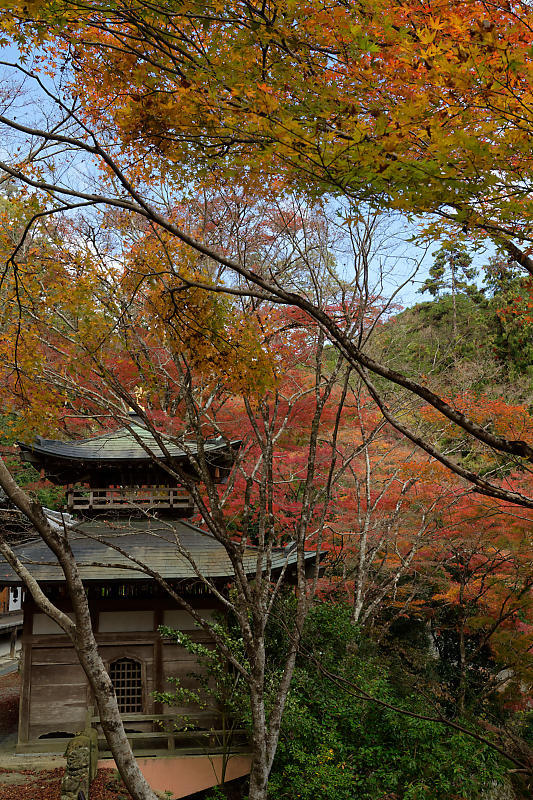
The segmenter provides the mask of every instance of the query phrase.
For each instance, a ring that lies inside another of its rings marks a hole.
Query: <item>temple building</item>
[[[65,442],[37,437],[32,445],[20,444],[23,457],[55,483],[67,486],[67,512],[69,517],[69,538],[86,589],[99,651],[112,678],[128,735],[138,755],[156,754],[163,746],[170,751],[193,754],[218,752],[216,709],[195,714],[195,724],[181,731],[176,719],[192,710],[160,705],[152,693],[173,690],[167,679],[178,676],[186,687],[192,685],[196,662],[185,649],[162,639],[157,629],[162,625],[186,631],[197,641],[209,641],[209,635],[144,571],[127,556],[131,556],[165,578],[204,618],[210,618],[220,610],[212,594],[192,567],[191,563],[222,592],[227,591],[234,571],[224,548],[214,537],[187,521],[195,510],[189,492],[174,480],[164,466],[178,464],[181,470],[194,477],[193,444],[184,451],[165,438],[163,448],[133,415],[126,428],[85,440]],[[68,638],[52,620],[40,612],[27,593],[23,604],[22,677],[18,742],[18,751],[64,750],[66,739],[86,726],[88,710],[95,706],[88,683]],[[14,548],[50,599],[68,614],[72,611],[63,576],[54,555],[39,537]],[[210,471],[216,481],[225,482],[241,442],[216,439],[205,444]],[[273,572],[286,566],[289,577],[295,568],[296,555],[288,548],[280,548],[274,552]],[[6,563],[0,560],[0,588],[19,588],[22,582]],[[244,556],[245,569],[252,575],[256,568],[256,549],[250,545]]]

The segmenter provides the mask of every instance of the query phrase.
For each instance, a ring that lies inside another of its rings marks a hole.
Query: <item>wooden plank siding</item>
[[[60,633],[33,633],[35,617],[31,608],[26,608],[23,638],[23,674],[20,711],[18,750],[34,749],[38,741],[51,745],[52,741],[40,738],[48,734],[75,733],[84,727],[88,707],[96,704],[69,638]],[[183,648],[162,641],[157,629],[163,619],[165,609],[154,610],[152,630],[95,632],[101,656],[107,666],[116,659],[132,658],[141,663],[143,694],[143,713],[149,715],[163,712],[195,715],[192,707],[167,708],[155,703],[152,693],[156,691],[172,690],[172,685],[167,682],[168,677],[180,677],[187,688],[193,688],[196,682],[187,674],[199,671],[196,659]],[[102,605],[103,613],[115,611],[118,622],[125,621],[126,609]],[[209,642],[209,636],[202,630],[188,630],[189,635],[196,641]],[[126,627],[135,627],[131,623],[136,617],[146,621],[146,615],[132,609]],[[136,731],[151,730],[150,723],[137,723]],[[98,628],[98,612],[93,610],[95,627]]]

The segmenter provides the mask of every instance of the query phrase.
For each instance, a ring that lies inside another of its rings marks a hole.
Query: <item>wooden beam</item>
[[[18,744],[26,743],[29,739],[29,734],[31,687],[32,651],[32,644],[33,636],[32,632],[33,624],[33,612],[31,608],[25,607],[22,642],[22,661],[23,669],[19,710]]]

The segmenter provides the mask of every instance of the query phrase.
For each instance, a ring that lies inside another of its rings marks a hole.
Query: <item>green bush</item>
[[[302,657],[298,665],[284,717],[278,751],[271,777],[269,795],[273,800],[394,800],[467,800],[480,797],[482,790],[503,774],[503,766],[494,751],[476,741],[438,724],[404,716],[349,694],[321,674],[310,658]],[[322,604],[311,613],[304,639],[304,649],[314,653],[321,663],[381,700],[423,713],[429,713],[417,697],[397,697],[388,672],[373,658],[361,655],[364,643],[349,622],[349,609],[338,605]]]

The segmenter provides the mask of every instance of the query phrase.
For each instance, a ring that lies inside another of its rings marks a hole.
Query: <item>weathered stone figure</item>
[[[90,783],[94,775],[96,764],[91,752],[94,746],[90,735],[83,733],[73,738],[67,747],[66,753],[67,763],[61,787],[61,800],[79,800],[80,795],[88,799]]]

